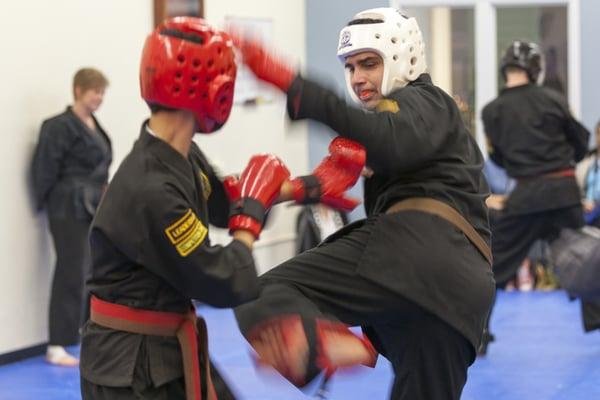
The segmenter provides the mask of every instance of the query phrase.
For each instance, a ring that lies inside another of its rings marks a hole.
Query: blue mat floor
[[[584,334],[581,326],[579,302],[569,302],[564,292],[501,293],[498,297],[496,309],[492,319],[492,328],[498,340],[490,346],[488,356],[477,360],[469,371],[469,379],[462,395],[462,400],[585,400],[600,399],[600,332]],[[212,357],[232,386],[240,400],[291,400],[311,398],[312,391],[303,392],[293,387],[273,372],[255,370],[247,346],[237,330],[231,311],[204,307],[199,310],[205,317],[209,326]],[[34,399],[57,400],[80,399],[78,370],[49,366],[41,356],[0,367],[0,400],[30,400]],[[330,400],[368,399],[372,400],[387,399],[391,377],[390,365],[381,356],[375,369],[361,368],[355,371],[337,374],[331,381]]]

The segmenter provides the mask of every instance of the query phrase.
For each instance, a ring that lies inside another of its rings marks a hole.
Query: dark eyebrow
[[[375,61],[375,62],[379,62],[379,57],[373,56],[369,56],[356,62],[357,64],[362,65]],[[348,68],[354,66],[350,63],[345,63],[345,68]]]
[[[362,59],[360,59],[357,63],[362,65],[363,64],[369,63],[374,61],[378,62],[379,60],[379,58],[375,56],[369,56],[369,57]]]

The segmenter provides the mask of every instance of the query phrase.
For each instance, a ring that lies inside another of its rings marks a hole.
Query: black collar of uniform
[[[65,109],[65,114],[69,116],[69,118],[75,122],[80,128],[79,132],[84,133],[91,132],[90,128],[82,121],[78,115],[77,116],[70,105]],[[112,146],[111,141],[107,134],[102,127],[94,115],[95,114],[91,114],[91,116],[94,121],[96,128],[96,132],[92,133],[98,133],[104,137],[110,149]],[[95,140],[89,135],[83,135],[84,139],[95,146],[99,146],[96,140]]]
[[[90,131],[90,129],[80,118],[73,110],[72,106],[68,105],[65,111],[65,113],[66,113],[76,121],[84,131]],[[91,114],[92,119],[93,119],[96,126],[96,129],[101,132],[105,135],[105,134],[99,123],[95,116]]]
[[[433,85],[432,84],[431,76],[427,73],[421,73],[414,81],[410,81],[407,85],[408,86]],[[392,93],[394,93],[402,90],[404,88],[397,88],[399,89],[395,89]],[[390,97],[391,94],[386,97]]]
[[[408,83],[411,84],[420,84],[418,83],[432,84],[431,76],[427,73],[422,73],[413,81]]]
[[[537,84],[532,83],[528,83],[526,84],[510,87],[506,87],[502,88],[501,93],[516,92],[529,89],[529,88],[537,86]]]
[[[170,145],[161,139],[153,135],[148,131],[147,127],[149,120],[146,120],[142,125],[139,139],[137,145],[143,149],[157,155],[160,161],[165,164],[168,168],[173,169],[180,175],[184,177],[189,184],[193,185],[194,181],[193,174],[194,174],[192,165],[188,159],[187,159]]]

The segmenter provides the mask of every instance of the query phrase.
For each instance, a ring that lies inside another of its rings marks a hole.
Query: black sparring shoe
[[[477,351],[477,356],[480,357],[485,356],[487,353],[487,349],[489,344],[495,340],[495,336],[487,331],[484,331],[480,345]]]

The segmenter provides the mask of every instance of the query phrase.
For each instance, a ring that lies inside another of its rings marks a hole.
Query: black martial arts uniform
[[[193,142],[187,159],[165,142],[151,135],[144,127],[139,138],[117,172],[109,187],[92,225],[90,236],[93,266],[89,287],[93,295],[105,301],[138,309],[185,314],[190,308],[191,298],[218,307],[232,307],[255,297],[259,291],[253,255],[246,245],[236,239],[226,246],[211,245],[208,235],[209,223],[225,227],[228,220],[229,204],[222,185],[197,146]],[[83,399],[180,399],[184,398],[182,354],[176,338],[137,334],[110,329],[89,320],[83,331],[80,366]],[[219,400],[233,398],[226,387],[218,388]]]
[[[87,317],[87,299],[84,293],[84,281],[89,273],[90,265],[89,246],[87,235],[91,221],[108,180],[108,172],[112,157],[111,143],[109,137],[95,118],[96,130],[92,131],[73,112],[69,106],[66,111],[43,122],[33,161],[32,170],[36,207],[46,209],[56,254],[56,264],[51,289],[49,313],[49,345],[67,346],[77,344],[79,340],[79,329]]]
[[[498,287],[502,288],[512,279],[533,243],[539,239],[550,241],[556,239],[562,228],[579,228],[584,224],[580,193],[574,174],[575,163],[582,159],[587,151],[589,132],[572,116],[564,99],[558,92],[532,84],[503,89],[499,97],[484,107],[482,115],[491,158],[506,170],[507,174],[516,180],[516,186],[507,199],[504,209],[491,220],[493,236],[494,276]],[[600,319],[596,319],[595,325],[600,328]],[[584,320],[587,314],[584,307]]]
[[[324,218],[323,212],[330,213],[326,216],[332,220],[328,222],[337,230],[348,224],[348,217],[346,213],[342,211],[332,209],[325,205],[316,204],[318,205],[308,205],[304,207],[297,217],[296,224],[296,254],[298,254],[315,247],[329,235],[324,231],[327,226],[325,221],[321,220]]]
[[[293,120],[310,118],[326,124],[341,135],[365,145],[368,165],[375,173],[365,181],[364,195],[367,218],[349,225],[332,236],[317,248],[304,252],[260,277],[261,293],[257,300],[235,309],[241,331],[245,335],[261,322],[280,315],[301,314],[311,348],[308,379],[315,374],[315,319],[320,318],[362,327],[379,352],[391,361],[395,374],[391,397],[395,399],[458,400],[467,377],[467,368],[473,362],[486,317],[493,300],[495,287],[489,263],[463,233],[445,219],[420,211],[403,211],[389,214],[385,211],[401,200],[414,197],[430,197],[450,205],[467,219],[486,242],[490,240],[485,199],[490,192],[482,174],[483,158],[475,142],[463,124],[455,102],[431,82],[429,75],[423,73],[417,80],[392,93],[380,103],[377,112],[368,112],[349,106],[332,92],[298,76],[288,92],[288,113]]]

